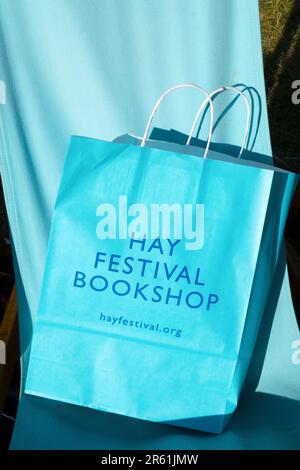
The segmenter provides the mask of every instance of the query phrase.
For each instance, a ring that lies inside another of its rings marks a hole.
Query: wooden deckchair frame
[[[15,285],[12,290],[8,304],[5,311],[4,316],[0,325],[0,340],[4,342],[6,346],[6,364],[0,364],[0,418],[4,407],[13,373],[19,353],[19,347],[17,311],[17,299]]]

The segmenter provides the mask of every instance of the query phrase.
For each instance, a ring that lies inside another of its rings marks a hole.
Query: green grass
[[[287,21],[292,10],[294,4],[293,0],[260,0],[260,11],[262,34],[262,39],[264,54],[266,55],[271,54],[274,50],[278,41],[282,35],[286,21]]]
[[[285,162],[290,168],[296,171],[300,171],[300,105],[294,105],[291,100],[292,90],[291,85],[294,80],[300,80],[300,0],[260,0],[260,8],[262,39],[269,117],[272,142],[274,155]]]

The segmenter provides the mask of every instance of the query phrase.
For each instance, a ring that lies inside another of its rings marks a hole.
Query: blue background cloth
[[[131,0],[69,0],[18,1],[2,0],[0,7],[0,79],[6,82],[6,104],[0,106],[0,146],[1,172],[17,263],[17,280],[21,337],[22,373],[25,378],[32,330],[32,322],[37,308],[52,213],[69,136],[75,134],[111,139],[126,132],[141,134],[154,101],[168,87],[179,82],[194,81],[200,83],[210,91],[224,84],[245,84],[252,88],[252,106],[254,115],[248,148],[266,154],[271,153],[266,107],[260,39],[258,5],[255,0],[153,0],[149,1]],[[299,447],[299,402],[289,400],[286,408],[280,408],[277,399],[266,402],[266,394],[262,400],[255,394],[238,413],[229,430],[218,439],[129,420],[118,421],[117,417],[31,397],[22,397],[13,444],[14,448],[78,447],[215,447]],[[259,359],[266,357],[259,390],[299,400],[299,366],[291,361],[291,343],[299,338],[283,259],[279,287],[285,274],[269,342],[268,336],[277,299],[274,295],[266,320],[266,338],[262,338]],[[156,124],[187,132],[198,105],[195,100],[196,93],[182,93],[169,100],[160,111]],[[242,120],[235,106],[231,117],[219,125],[214,140],[239,145],[234,139],[243,132]],[[232,98],[225,94],[217,100],[221,110]],[[290,431],[278,432],[282,419]]]

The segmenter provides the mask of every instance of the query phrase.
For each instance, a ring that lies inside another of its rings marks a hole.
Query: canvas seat
[[[37,307],[46,253],[51,217],[69,136],[75,134],[110,140],[126,132],[142,133],[149,113],[157,97],[168,87],[180,82],[197,82],[210,91],[222,85],[243,84],[251,95],[252,111],[251,131],[247,149],[271,155],[261,50],[258,2],[251,0],[188,0],[150,0],[84,0],[46,0],[42,2],[1,0],[0,9],[0,78],[6,83],[6,104],[0,104],[0,155],[1,173],[14,248],[19,311],[22,376],[22,391],[26,374],[34,317]],[[165,425],[144,422],[27,395],[21,391],[19,409],[11,449],[31,449],[190,448],[225,449],[270,448],[299,449],[300,415],[299,366],[292,361],[292,345],[299,335],[291,299],[284,252],[282,252],[252,366],[240,405],[231,423],[222,436],[211,436]],[[161,109],[156,124],[162,127],[188,131],[199,104],[195,93],[182,92]],[[215,130],[214,141],[237,145],[235,136],[243,133],[242,105],[237,104]],[[233,98],[223,95],[216,103],[216,114]]]

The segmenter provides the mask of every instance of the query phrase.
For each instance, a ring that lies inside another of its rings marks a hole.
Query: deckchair
[[[0,141],[1,172],[13,243],[19,310],[22,381],[19,407],[11,449],[241,449],[268,448],[299,449],[300,421],[299,366],[292,361],[293,348],[299,336],[291,298],[284,251],[280,257],[252,364],[240,405],[226,431],[219,437],[160,424],[140,421],[23,394],[34,318],[40,290],[52,212],[69,136],[77,134],[110,140],[129,131],[141,135],[149,113],[157,97],[168,87],[180,82],[197,82],[210,91],[222,85],[238,85],[247,90],[252,106],[252,126],[247,148],[266,155],[271,155],[261,50],[258,1],[254,0],[123,0],[35,0],[2,0],[0,7],[0,78],[6,83],[6,104],[1,106]],[[156,125],[187,131],[199,105],[194,94],[182,93],[171,99],[161,110]],[[236,136],[243,133],[242,109],[238,104],[228,111],[227,117],[217,126],[214,141],[237,145]],[[228,103],[226,94],[215,102],[217,115]]]

